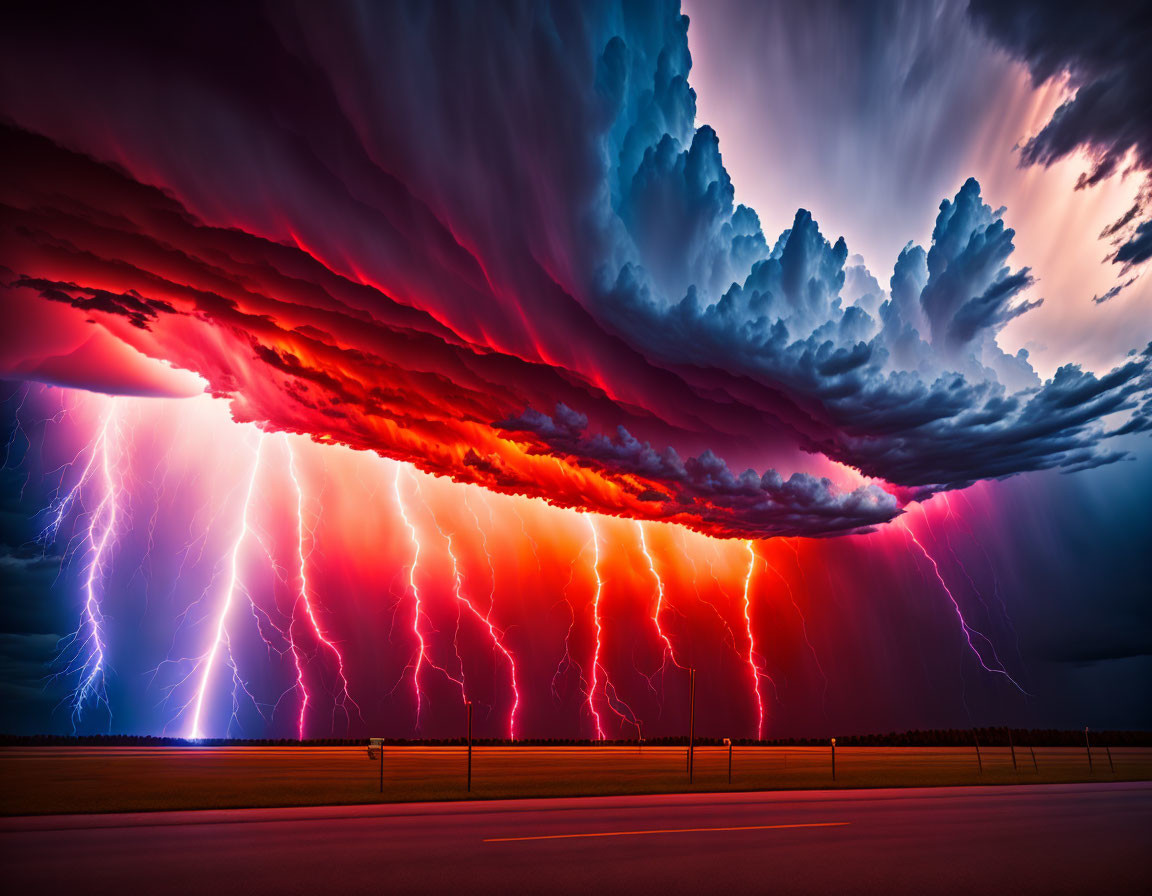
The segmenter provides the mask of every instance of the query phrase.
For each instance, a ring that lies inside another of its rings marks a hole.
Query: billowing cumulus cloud
[[[684,16],[665,3],[584,5],[271,7],[230,16],[225,30],[211,7],[116,16],[24,9],[0,37],[4,166],[1,271],[6,314],[26,333],[44,332],[66,310],[70,327],[98,331],[137,354],[198,375],[243,419],[411,461],[427,471],[576,508],[674,521],[725,536],[826,535],[867,530],[894,518],[908,499],[983,479],[1048,468],[1081,469],[1122,458],[1106,438],[1146,418],[1151,358],[1146,350],[1101,377],[1070,364],[1042,383],[1023,352],[1008,355],[996,342],[1000,329],[1041,302],[1030,269],[1013,266],[1010,210],[993,208],[972,179],[943,201],[928,245],[908,245],[887,273],[825,236],[806,210],[775,240],[765,236],[755,211],[739,203],[721,156],[722,135],[697,123]],[[45,365],[18,353],[7,335],[0,354],[6,375],[37,377]],[[840,488],[828,478],[829,460],[857,469],[874,483]],[[71,370],[71,380],[100,388],[101,364]]]

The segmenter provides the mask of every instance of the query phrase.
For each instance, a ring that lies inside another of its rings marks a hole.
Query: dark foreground
[[[239,810],[0,819],[3,877],[9,892],[254,894],[333,893],[699,893],[1146,893],[1152,891],[1152,783],[1097,784],[774,793],[705,794],[349,807]]]

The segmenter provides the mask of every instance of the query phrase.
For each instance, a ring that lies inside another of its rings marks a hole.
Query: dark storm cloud
[[[1051,120],[1024,144],[1021,151],[1025,163],[1048,165],[1083,147],[1093,155],[1094,168],[1082,177],[1082,185],[1094,184],[1115,172],[1129,150],[1135,150],[1138,167],[1152,170],[1152,58],[1148,52],[1152,16],[1147,3],[1136,0],[1121,0],[1100,4],[1052,2],[1048,0],[970,0],[970,12],[995,40],[1027,63],[1036,84],[1066,72],[1076,93],[1055,112]]]
[[[1134,277],[1117,284],[1106,291],[1102,294],[1093,296],[1092,301],[1096,304],[1102,304],[1114,298],[1123,290],[1134,283],[1137,278]]]
[[[13,288],[25,288],[37,290],[42,297],[48,300],[68,304],[85,311],[96,311],[123,316],[134,326],[141,329],[148,329],[150,321],[155,319],[159,313],[175,313],[175,308],[167,302],[143,297],[133,289],[120,295],[106,290],[80,287],[71,283],[56,283],[42,279],[20,278],[7,285]]]
[[[1132,237],[1125,243],[1118,248],[1113,257],[1114,261],[1128,266],[1142,263],[1152,257],[1152,220],[1144,220],[1136,229]]]
[[[878,486],[865,486],[846,492],[835,487],[829,479],[796,472],[786,480],[773,469],[761,474],[751,469],[735,475],[724,460],[707,450],[699,456],[682,459],[671,446],[660,452],[619,426],[614,437],[586,433],[587,419],[560,403],[551,416],[530,410],[499,425],[511,432],[529,432],[540,438],[550,450],[616,471],[637,474],[662,484],[670,493],[651,491],[643,494],[644,500],[661,501],[667,514],[703,517],[715,533],[739,535],[741,526],[751,522],[767,535],[802,532],[816,536],[870,531],[871,527],[890,521],[901,512],[896,499]]]
[[[1085,150],[1092,159],[1092,169],[1081,176],[1076,188],[1089,187],[1119,172],[1130,151],[1134,156],[1132,167],[1147,174],[1152,171],[1152,7],[1141,0],[1121,0],[1100,4],[1053,2],[1046,0],[970,0],[969,13],[996,42],[1027,64],[1036,85],[1066,74],[1074,94],[1060,106],[1039,132],[1028,137],[1021,147],[1021,162],[1047,166],[1079,150]],[[1139,204],[1108,230],[1125,236],[1111,258],[1126,268],[1152,258],[1152,221],[1146,219],[1133,232],[1125,226],[1147,207],[1149,187],[1147,180]]]
[[[677,521],[723,535],[831,534],[863,530],[893,518],[905,497],[1031,470],[1082,469],[1124,456],[1103,442],[1148,393],[1148,353],[1101,377],[1069,364],[1043,384],[1023,351],[1009,356],[996,341],[1001,328],[1039,303],[1030,269],[1011,265],[1014,231],[970,179],[950,199],[920,198],[940,211],[927,248],[909,243],[891,269],[867,266],[802,208],[787,231],[771,241],[754,210],[738,203],[715,130],[697,124],[685,19],[675,3],[603,4],[284,6],[143,8],[124,15],[91,9],[61,18],[46,7],[21,7],[0,39],[4,162],[16,176],[4,183],[4,295],[32,319],[46,306],[72,305],[142,353],[202,374],[213,393],[231,399],[237,417],[410,461],[427,471],[584,509]],[[820,452],[887,483],[844,492],[810,472],[780,475],[805,463],[804,452]],[[928,58],[910,61],[903,90],[919,96],[933,68]],[[889,102],[889,93],[868,89],[859,102]]]

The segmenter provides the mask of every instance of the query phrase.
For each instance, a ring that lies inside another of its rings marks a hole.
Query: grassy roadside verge
[[[797,789],[900,787],[1152,780],[1152,748],[1112,748],[1110,765],[1105,749],[1093,749],[1091,771],[1084,748],[1016,748],[1016,770],[1007,747],[982,748],[982,772],[973,748],[838,747],[834,780],[828,748],[736,747],[733,754],[733,780],[728,784],[728,750],[718,747],[697,748],[694,782],[688,785],[684,747],[554,747],[476,748],[473,755],[473,789],[465,791],[466,751],[457,747],[390,747],[385,752],[384,793],[379,793],[379,764],[369,760],[363,747],[280,747],[142,748],[134,747],[0,747],[0,814],[12,815],[351,804],[440,800]]]

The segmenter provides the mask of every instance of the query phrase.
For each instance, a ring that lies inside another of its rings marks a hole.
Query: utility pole
[[[694,721],[695,687],[696,671],[694,668],[690,670],[690,715],[689,734],[688,757],[688,765],[689,783],[693,783],[694,769]]]

